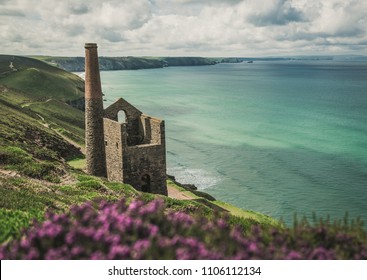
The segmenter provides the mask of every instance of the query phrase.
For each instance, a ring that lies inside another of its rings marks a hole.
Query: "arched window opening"
[[[126,115],[124,111],[122,110],[118,112],[118,122],[121,123],[126,123]]]
[[[151,192],[151,180],[149,175],[148,174],[144,174],[143,176],[142,174],[141,181],[141,191],[144,192]]]

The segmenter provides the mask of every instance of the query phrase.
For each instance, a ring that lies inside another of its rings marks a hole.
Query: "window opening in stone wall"
[[[143,176],[142,174],[141,181],[141,191],[144,192],[151,192],[151,180],[149,175],[148,174],[144,174]]]
[[[118,122],[121,123],[126,123],[126,115],[124,111],[122,110],[118,112]]]

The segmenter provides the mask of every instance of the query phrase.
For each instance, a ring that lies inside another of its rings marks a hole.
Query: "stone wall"
[[[166,163],[164,146],[160,145],[140,145],[136,146],[127,146],[124,157],[124,182],[130,184],[136,188],[137,190],[167,195],[166,178]]]
[[[106,177],[106,167],[105,154],[104,139],[103,116],[103,107],[102,100],[96,99],[86,99],[85,124],[86,122],[86,152],[87,172],[92,175]]]
[[[106,165],[107,177],[109,181],[114,181],[124,182],[123,173],[124,166],[123,163],[123,150],[126,145],[126,129],[125,124],[121,124],[115,121],[105,118],[104,119],[104,130],[105,132],[104,139],[106,155]]]
[[[165,130],[164,121],[145,115],[129,104],[125,100],[120,100],[105,110],[104,126],[107,176],[108,180],[115,181],[121,181],[131,185],[138,190],[142,191],[167,195],[166,176],[166,159],[165,136]],[[126,113],[126,123],[121,123],[117,122],[117,113],[122,110]],[[125,107],[126,103],[129,105]]]
[[[164,134],[164,122],[158,119],[143,114],[141,117],[141,121],[143,128],[144,134],[144,138],[142,142],[142,144],[164,144],[165,140],[165,139],[164,135],[162,137],[162,133]]]
[[[123,99],[121,98],[104,110],[106,111],[104,114],[106,118],[117,121],[119,112],[124,110],[126,117],[126,131],[129,136],[127,139],[127,145],[132,146],[141,144],[144,138],[144,133],[140,117],[142,114],[142,112]]]

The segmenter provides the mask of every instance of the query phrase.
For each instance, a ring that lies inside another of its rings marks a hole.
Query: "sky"
[[[72,0],[0,0],[0,54],[29,55],[83,56],[85,42],[97,43],[99,47],[99,55],[110,56],[220,56],[245,57],[310,55],[367,55],[367,0],[200,0],[90,0],[86,1]]]

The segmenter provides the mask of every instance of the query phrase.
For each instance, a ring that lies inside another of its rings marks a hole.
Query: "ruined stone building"
[[[121,98],[107,108],[103,109],[103,97],[101,85],[98,60],[97,45],[88,42],[85,46],[85,102],[86,124],[86,148],[87,172],[92,175],[106,177],[111,181],[117,181],[129,184],[141,191],[167,195],[166,178],[166,164],[165,131],[164,121],[149,116],[144,114],[125,100]],[[125,122],[122,123],[118,122],[118,115],[122,110],[125,114]]]

